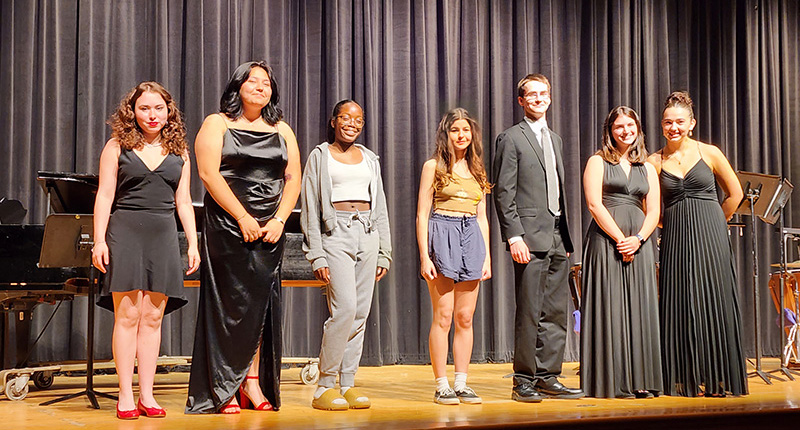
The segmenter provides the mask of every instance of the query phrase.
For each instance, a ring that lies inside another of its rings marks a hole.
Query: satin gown
[[[622,255],[616,250],[616,243],[593,219],[587,232],[583,251],[581,329],[581,387],[588,397],[617,398],[633,397],[636,390],[662,391],[661,355],[658,310],[658,295],[653,240],[645,241],[630,262],[623,262]],[[645,219],[643,200],[649,191],[646,167],[642,164],[633,164],[627,177],[621,166],[604,161],[603,190],[602,201],[618,226],[626,236],[634,236],[639,232]]]
[[[163,293],[168,297],[165,315],[187,304],[183,284],[182,264],[175,215],[175,194],[179,183],[184,162],[177,154],[169,154],[151,171],[132,150],[121,149],[118,160],[117,181],[114,203],[108,225],[106,240],[110,256],[107,273],[104,277],[103,287],[97,304],[106,309],[114,311],[112,292],[124,292],[139,290]]]
[[[276,411],[280,406],[279,384],[281,359],[281,284],[280,273],[285,235],[275,244],[262,241],[244,242],[237,221],[229,214],[207,193],[204,199],[205,214],[200,248],[202,260],[200,297],[186,413],[217,413],[231,400],[244,380],[256,351],[260,344],[259,382],[263,392]],[[276,213],[282,195],[287,157],[286,143],[278,133],[228,129],[223,138],[220,172],[245,209],[263,225]]]
[[[702,158],[681,178],[662,169],[660,177],[664,206],[660,261],[661,320],[664,386],[666,394],[686,396],[734,394],[747,394],[746,365],[741,344],[741,319],[737,295],[737,284],[731,245],[725,218],[717,197],[715,175]]]

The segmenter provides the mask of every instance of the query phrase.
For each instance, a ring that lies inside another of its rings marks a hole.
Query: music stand
[[[47,217],[39,264],[41,268],[54,267],[60,268],[67,267],[90,267],[90,282],[88,294],[87,338],[86,353],[87,357],[86,380],[86,388],[79,392],[66,395],[40,404],[44,406],[68,400],[85,395],[87,396],[93,408],[100,409],[97,396],[117,400],[117,397],[106,393],[98,392],[93,389],[93,355],[95,308],[95,289],[98,282],[98,277],[95,269],[91,263],[91,249],[93,245],[93,215],[65,214],[52,214]]]
[[[752,244],[753,269],[754,324],[756,357],[755,370],[746,376],[750,377],[759,376],[766,384],[771,385],[770,378],[783,381],[780,377],[766,373],[762,370],[761,361],[762,357],[761,348],[760,305],[758,262],[758,241],[755,228],[756,224],[755,220],[757,215],[762,221],[772,224],[777,220],[788,198],[784,184],[789,182],[779,176],[762,174],[750,172],[738,171],[737,175],[742,187],[745,196],[735,213],[741,215],[750,216],[750,228]],[[783,315],[783,283],[781,284],[781,315]],[[781,369],[789,378],[793,379],[788,370],[783,368],[783,361],[781,361]]]

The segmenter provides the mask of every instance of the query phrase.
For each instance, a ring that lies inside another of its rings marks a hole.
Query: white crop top
[[[353,165],[342,163],[334,159],[333,156],[328,155],[328,169],[332,184],[331,201],[333,203],[345,201],[370,201],[369,187],[372,176],[369,166],[366,159],[366,155],[362,153],[362,162]]]

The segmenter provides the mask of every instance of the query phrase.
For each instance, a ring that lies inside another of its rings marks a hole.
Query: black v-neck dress
[[[150,170],[132,150],[121,149],[118,161],[117,185],[106,237],[110,260],[104,280],[98,305],[113,311],[113,301],[111,293],[138,290],[159,292],[168,296],[165,313],[170,313],[187,303],[183,285],[183,264],[181,258],[175,216],[175,194],[179,183],[184,162],[180,156],[169,153],[155,169]]]
[[[616,243],[593,219],[586,234],[583,251],[581,329],[581,386],[587,396],[605,398],[631,398],[640,390],[663,392],[658,307],[658,295],[655,262],[654,240],[649,239],[643,243],[631,262],[624,262],[616,247]],[[643,200],[649,191],[646,167],[642,164],[632,164],[628,177],[620,165],[604,161],[603,191],[602,202],[626,237],[638,234],[645,219]]]

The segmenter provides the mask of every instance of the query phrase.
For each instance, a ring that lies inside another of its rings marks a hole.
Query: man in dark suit
[[[566,201],[563,195],[564,171],[561,138],[547,127],[546,113],[550,105],[550,83],[544,75],[529,74],[518,83],[518,102],[524,109],[525,119],[500,134],[497,138],[492,170],[494,186],[493,193],[502,235],[514,260],[516,302],[514,372],[512,399],[523,402],[539,402],[544,398],[579,398],[583,396],[582,390],[565,387],[556,379],[561,371],[566,338],[568,290],[567,283],[569,255],[573,250],[568,228]]]

